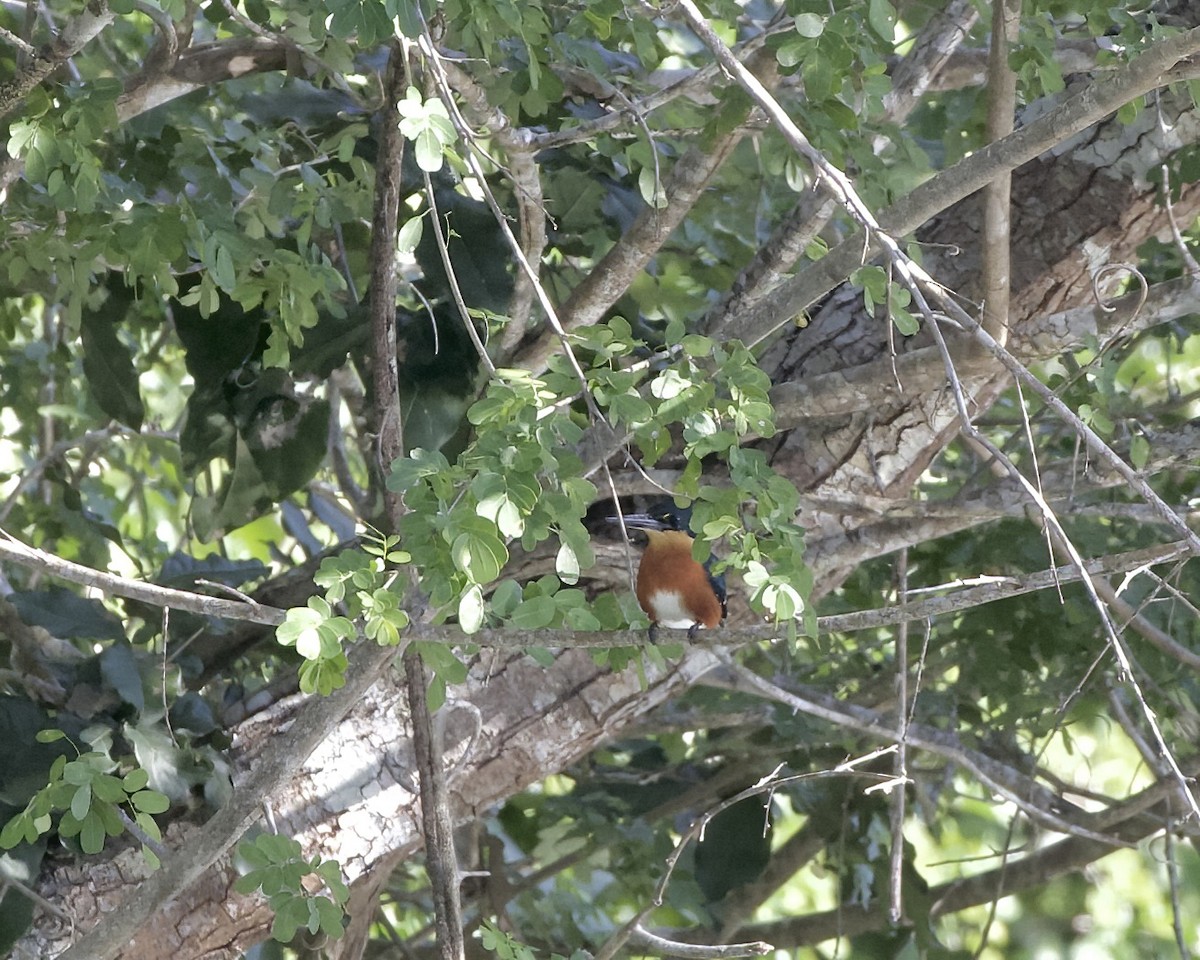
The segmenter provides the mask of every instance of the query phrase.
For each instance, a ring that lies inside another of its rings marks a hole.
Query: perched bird
[[[626,527],[644,530],[649,538],[639,566],[636,583],[636,595],[641,607],[651,619],[650,638],[654,640],[658,626],[688,630],[688,636],[693,640],[700,627],[715,628],[724,620],[727,612],[725,578],[711,574],[712,556],[703,565],[692,557],[693,537],[689,529],[690,508],[680,508],[668,500],[655,505],[646,513],[625,515],[623,521]],[[621,523],[622,517],[608,517],[609,522]]]

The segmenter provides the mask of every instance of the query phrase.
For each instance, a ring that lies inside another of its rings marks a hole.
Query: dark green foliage
[[[81,328],[84,373],[97,403],[106,414],[136,431],[141,428],[145,413],[138,386],[137,375],[130,352],[118,339],[117,329],[119,302],[112,302],[112,310],[90,312],[84,316]]]
[[[717,904],[729,893],[758,878],[769,862],[771,842],[770,814],[761,797],[752,797],[735,804],[715,816],[705,825],[703,840],[696,845],[694,859],[695,879],[709,904]]]
[[[53,637],[89,640],[120,640],[125,637],[122,623],[98,601],[82,597],[64,587],[52,586],[45,590],[14,593],[9,599],[27,624],[44,627]]]

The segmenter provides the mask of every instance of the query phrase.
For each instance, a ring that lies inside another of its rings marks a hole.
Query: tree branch
[[[1170,82],[1164,75],[1181,61],[1200,51],[1200,27],[1154,44],[1129,64],[1092,84],[1008,136],[977,151],[915,188],[911,193],[878,215],[879,228],[888,236],[902,236],[985,185],[1001,173],[1012,170],[1098,122],[1128,102]],[[780,285],[771,297],[742,316],[742,339],[751,346],[760,344],[808,306],[848,277],[879,245],[870,237],[865,251],[863,237],[854,236],[835,246],[824,258],[808,266],[805,271]],[[1189,71],[1200,71],[1200,66],[1188,66]]]
[[[951,0],[944,10],[934,14],[915,40],[911,49],[894,70],[892,76],[892,87],[884,97],[884,108],[890,120],[901,122],[939,78],[978,19],[980,13],[969,0]]]
[[[286,619],[286,611],[276,607],[206,596],[115,576],[61,559],[11,539],[0,539],[0,557],[66,581],[95,588],[108,595],[121,596],[155,606],[183,610],[203,615],[276,626]],[[818,618],[820,633],[855,631],[933,617],[1078,579],[1079,571],[1071,564],[1021,577],[1005,577],[947,596],[911,603],[904,608],[887,608]],[[517,650],[532,647],[561,648],[606,648],[641,645],[646,639],[643,630],[605,631],[522,630],[505,628],[481,630],[471,636],[471,643],[487,648]],[[1187,544],[1175,542],[1086,562],[1087,570],[1094,576],[1113,575],[1189,556]],[[712,640],[731,646],[771,639],[780,633],[777,627],[763,626],[737,629],[727,628],[713,634]],[[431,625],[414,623],[410,630],[414,640],[455,644],[463,641],[457,625]]]
[[[917,348],[895,358],[895,367],[904,389],[898,388],[891,374],[892,360],[887,358],[774,385],[770,393],[778,426],[786,428],[814,418],[831,419],[863,411],[876,410],[911,397],[939,391],[945,386],[945,373],[936,346]],[[1192,314],[1200,292],[1200,279],[1184,276],[1151,286],[1147,293],[1132,292],[1109,304],[1082,307],[1055,314],[1036,317],[1016,331],[1009,349],[1024,362],[1058,356],[1066,344],[1081,343],[1090,335],[1103,342],[1118,334],[1123,336]],[[993,362],[960,349],[955,356],[956,369],[963,380],[995,371]]]
[[[928,892],[928,900],[932,903],[931,916],[942,916],[989,902],[1002,884],[1005,895],[1042,885],[1054,878],[1077,870],[1113,852],[1113,845],[1081,837],[1070,837],[1039,849],[1018,860],[1009,859],[997,868],[938,885]],[[747,934],[768,940],[781,948],[813,944],[837,937],[851,937],[888,927],[889,920],[883,908],[872,911],[843,907],[776,922],[749,926],[743,929]],[[1146,814],[1144,800],[1149,796],[1160,802],[1162,790],[1156,785],[1112,811],[1117,816],[1124,809],[1130,816],[1110,827],[1113,837],[1126,846],[1135,844],[1164,829],[1165,819]]]
[[[691,210],[709,181],[740,141],[746,130],[739,124],[715,143],[693,146],[678,160],[663,187],[668,203],[661,209],[646,207],[630,228],[575,288],[561,311],[562,324],[566,331],[598,322],[611,308]],[[514,362],[536,373],[544,369],[549,357],[559,348],[559,339],[548,331],[516,355]],[[768,50],[753,55],[749,69],[763,73],[768,85],[773,85],[777,78],[775,57]]]
[[[458,93],[468,114],[475,124],[482,127],[504,150],[507,161],[505,172],[512,183],[518,214],[520,246],[530,271],[517,270],[509,308],[509,324],[502,333],[500,355],[504,359],[524,337],[536,294],[535,287],[539,283],[541,260],[547,239],[543,193],[530,132],[524,129],[514,129],[503,111],[492,107],[483,88],[464,70],[438,52],[426,35],[426,50],[444,99],[453,103],[448,95],[451,88]],[[472,139],[469,145],[479,148]]]
[[[731,292],[703,321],[707,335],[720,337],[747,309],[769,295],[832,217],[836,204],[815,185],[797,203],[735,280]],[[946,9],[934,15],[922,30],[909,55],[904,58],[894,73],[892,89],[884,97],[884,120],[898,124],[903,122],[978,17],[978,12],[969,0],[953,0]],[[877,149],[885,143],[880,139]]]
[[[908,744],[960,764],[971,772],[984,786],[1006,798],[1039,824],[1054,831],[1113,845],[1129,845],[1118,839],[1098,833],[1079,810],[1036,780],[962,743],[953,733],[922,724],[912,723],[906,730]],[[759,696],[840,727],[881,738],[886,742],[896,742],[897,734],[893,719],[879,712],[809,689],[796,693],[761,677],[734,661],[726,652],[717,651],[726,669],[723,674],[706,677],[702,682],[716,684],[726,680],[733,689]]]
[[[252,602],[238,601],[192,593],[125,578],[95,570],[28,546],[0,530],[0,557],[31,569],[36,569],[62,580],[97,589],[108,595],[119,596],[157,606],[183,610],[207,616],[258,623],[276,626],[284,621],[286,614],[284,610]]]
[[[35,53],[29,60],[28,65],[11,79],[0,84],[0,119],[7,118],[18,108],[28,94],[56,69],[78,53],[116,19],[116,14],[109,9],[106,0],[90,0],[83,11],[62,30],[49,46]]]
[[[1000,343],[1007,343],[1009,324],[1009,304],[1011,288],[1011,170],[1003,172],[984,187],[983,274],[984,325]],[[996,142],[1013,132],[1016,108],[1017,78],[1008,61],[1010,50],[1017,43],[1020,24],[1021,0],[994,0],[989,72],[987,89],[988,103],[986,134],[989,142]]]
[[[401,496],[387,487],[386,480],[395,461],[403,456],[404,448],[398,389],[395,250],[404,141],[399,131],[397,105],[402,96],[406,73],[402,48],[398,41],[391,43],[384,81],[384,102],[379,114],[379,139],[370,258],[371,280],[369,312],[372,336],[371,371],[374,395],[373,402],[376,435],[374,464],[382,495],[383,513],[388,530],[395,533],[403,510]]]

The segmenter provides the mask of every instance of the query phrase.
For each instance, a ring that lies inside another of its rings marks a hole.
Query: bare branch
[[[761,941],[721,945],[699,945],[670,940],[652,933],[639,924],[634,927],[632,939],[648,947],[656,954],[684,958],[684,960],[724,960],[724,958],[735,958],[767,955],[776,949],[771,944]]]
[[[907,727],[908,742],[914,748],[928,751],[962,765],[987,787],[1009,800],[1036,822],[1049,829],[1103,843],[1126,845],[1123,841],[1097,832],[1078,815],[1080,811],[1034,779],[978,751],[967,747],[951,732],[913,723]],[[726,653],[717,651],[726,669],[724,677],[732,681],[732,688],[760,696],[841,727],[881,738],[890,743],[896,742],[897,732],[891,719],[876,711],[809,689],[799,692],[788,690],[759,676],[736,662]],[[723,678],[706,677],[702,682],[709,683]]]
[[[95,570],[26,545],[0,530],[0,557],[26,567],[42,571],[54,577],[84,586],[93,587],[107,594],[123,597],[161,607],[169,607],[208,616],[259,623],[276,626],[285,620],[285,611],[253,602],[248,603],[187,592],[121,577]]]
[[[438,52],[427,35],[423,39],[423,47],[444,100],[451,106],[453,101],[449,94],[451,88],[458,93],[474,124],[483,127],[504,151],[507,164],[504,169],[512,184],[518,213],[520,245],[528,270],[517,270],[509,311],[509,324],[502,334],[500,356],[505,358],[525,335],[535,297],[535,287],[540,281],[541,260],[547,239],[541,179],[529,130],[512,128],[506,115],[489,104],[486,91],[464,70]],[[474,139],[468,139],[471,148],[479,149]],[[470,129],[459,131],[469,136]]]
[[[253,73],[286,69],[289,47],[277,38],[257,36],[216,41],[197,45],[181,53],[168,72],[148,70],[130,80],[117,102],[118,121],[123,123],[155,107],[205,86]]]
[[[396,321],[396,239],[404,142],[399,131],[397,105],[402,96],[406,73],[402,49],[399,41],[392,41],[384,81],[384,102],[380,112],[380,126],[370,258],[371,268],[370,317],[372,336],[371,372],[373,380],[376,441],[375,453],[377,476],[381,482],[387,478],[394,462],[404,455],[404,447],[398,388]],[[389,530],[395,532],[402,510],[402,498],[383,483],[382,492],[384,511]]]
[[[1200,538],[1178,514],[1165,503],[1144,477],[1127,464],[1048,387],[1039,380],[1007,350],[941,290],[933,291],[940,297],[943,305],[950,315],[975,337],[985,350],[1042,399],[1051,410],[1079,436],[1096,457],[1125,479],[1130,488],[1152,506],[1162,521],[1188,543],[1193,553],[1200,554]],[[1200,27],[1195,32],[1200,38]]]
[[[726,75],[718,64],[710,63],[698,69],[685,72],[683,76],[666,83],[653,93],[631,102],[622,109],[615,109],[600,117],[563,129],[530,134],[530,143],[535,152],[586,142],[606,133],[617,133],[636,124],[638,117],[645,117],[657,109],[679,98],[689,98],[704,102],[715,102],[717,98],[711,89],[714,83],[724,80]],[[762,33],[750,38],[736,48],[736,54],[740,59],[748,61],[772,35],[789,32],[794,28],[786,17]],[[658,76],[667,75],[669,71],[655,72]],[[652,74],[651,81],[657,78]]]
[[[708,335],[718,336],[736,322],[749,307],[768,296],[831,218],[836,206],[814,183],[813,190],[807,191],[735,280],[730,294],[704,320]],[[948,7],[931,18],[915,42],[912,50],[896,70],[892,88],[884,98],[884,118],[896,124],[903,121],[978,17],[978,12],[969,0],[953,0]]]
[[[1117,470],[1144,499],[1153,506],[1167,524],[1183,536],[1194,553],[1200,552],[1200,540],[1183,518],[1176,515],[1148,484],[1127,465],[1047,387],[1025,368],[943,291],[929,283],[931,292],[955,320],[974,334],[977,341],[1023,383],[1033,386],[1035,390],[1092,450]],[[963,431],[989,452],[1014,480],[1022,486],[1040,514],[1054,547],[1063,551],[1073,562],[1082,568],[1083,560],[1054,512],[1039,491],[1017,468],[1010,458],[973,425],[963,390],[939,324],[925,303],[921,307],[943,356]],[[1124,678],[1141,705],[1146,722],[1192,813],[1200,819],[1200,804],[1193,795],[1179,764],[1166,741],[1154,712],[1146,700],[1132,666],[1129,654],[1107,608],[1098,594],[1092,577],[1085,572],[1081,581],[1098,614],[1110,648],[1115,656]]]
[[[985,326],[1001,344],[1007,343],[1009,324],[1009,304],[1011,284],[1011,171],[1004,171],[984,187],[983,278]],[[988,142],[996,142],[1013,132],[1016,107],[1017,76],[1008,63],[1010,48],[1017,44],[1020,25],[1021,0],[997,0],[993,4],[993,16],[988,85],[988,108],[986,130]]]
[[[908,680],[908,632],[909,620],[899,623],[896,631],[895,650],[896,739],[893,772],[898,789],[890,790],[890,820],[891,842],[889,870],[889,917],[892,923],[900,923],[903,917],[904,824],[906,812],[906,787],[909,782],[907,764],[907,733],[911,715],[909,703]],[[908,549],[904,548],[897,559],[896,595],[900,608],[906,607],[908,600]],[[914,698],[911,711],[916,711]]]
[[[866,410],[878,409],[907,397],[942,390],[946,376],[935,346],[907,351],[894,360],[905,390],[901,394],[890,375],[888,358],[772,386],[771,395],[778,426],[789,427],[805,420],[834,418]],[[1200,279],[1186,276],[1150,286],[1147,292],[1135,291],[1105,306],[1091,305],[1053,314],[1035,317],[1015,331],[1009,348],[1024,362],[1061,355],[1064,345],[1080,343],[1090,336],[1104,341],[1115,335],[1127,335],[1194,313],[1196,300],[1200,295]],[[994,364],[971,351],[957,351],[953,354],[960,377],[968,379],[994,370]]]
[[[442,214],[438,207],[432,181],[427,171],[423,171],[426,199],[430,213],[430,224],[446,276],[452,299],[457,309],[461,320],[479,359],[490,375],[494,375],[496,369],[476,328],[459,286],[457,274],[451,259],[447,240],[442,223]]]
[[[900,62],[893,74],[892,87],[884,97],[884,107],[889,119],[899,123],[905,118],[945,70],[946,66],[978,19],[978,9],[968,0],[951,0],[944,10],[933,15],[914,42],[911,50]]]

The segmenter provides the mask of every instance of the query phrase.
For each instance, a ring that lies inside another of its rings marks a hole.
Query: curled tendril
[[[1113,305],[1113,301],[1105,298],[1101,291],[1101,285],[1111,277],[1119,273],[1127,273],[1136,278],[1140,288],[1140,297],[1127,323],[1137,317],[1145,303],[1148,295],[1148,282],[1140,270],[1134,265],[1127,263],[1110,263],[1099,268],[1092,276],[1092,285],[1093,293],[1101,309],[1109,314],[1118,309]]]

